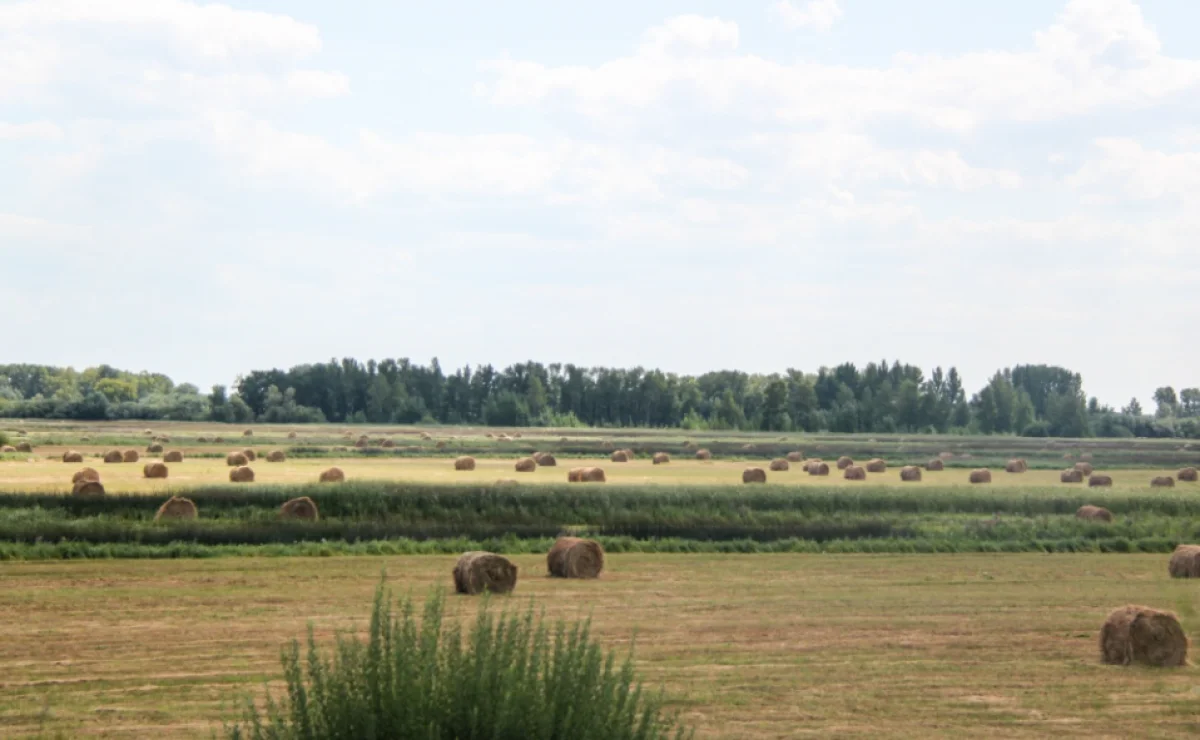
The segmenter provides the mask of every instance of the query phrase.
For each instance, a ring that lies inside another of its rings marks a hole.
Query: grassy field
[[[1168,579],[1163,556],[1128,555],[848,556],[809,555],[681,556],[613,555],[603,579],[593,582],[547,580],[540,556],[517,556],[523,577],[514,596],[499,602],[520,609],[533,602],[553,617],[593,617],[598,637],[609,647],[626,647],[635,636],[639,670],[650,684],[664,686],[685,718],[706,738],[769,738],[813,736],[986,737],[1189,737],[1200,731],[1195,672],[1108,667],[1098,664],[1097,630],[1110,608],[1132,602],[1173,609],[1193,631],[1200,599],[1192,584]],[[240,697],[278,674],[278,648],[312,623],[321,641],[338,629],[361,629],[382,567],[393,589],[423,598],[431,587],[448,585],[453,557],[310,558],[5,564],[0,614],[0,736],[207,737]],[[450,604],[464,618],[472,617],[477,601],[458,596]]]

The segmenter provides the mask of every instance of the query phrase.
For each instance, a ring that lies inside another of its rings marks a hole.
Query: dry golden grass
[[[1178,612],[1186,629],[1198,630],[1194,584],[1168,578],[1164,556],[1122,555],[837,556],[725,556],[609,555],[604,576],[595,582],[545,579],[543,556],[513,556],[523,575],[514,596],[495,602],[525,609],[531,598],[552,617],[593,617],[597,637],[609,647],[626,648],[636,631],[639,670],[651,685],[664,685],[702,738],[772,738],[801,736],[976,737],[1188,737],[1200,731],[1196,669],[1166,671],[1101,666],[1096,643],[1099,627],[1113,606],[1141,603]],[[339,628],[361,628],[382,567],[394,591],[424,596],[432,585],[450,587],[455,556],[425,557],[5,563],[0,612],[0,736],[60,732],[69,737],[208,737],[242,692],[258,692],[264,679],[277,677],[279,645],[312,624],[322,642]],[[468,620],[478,600],[451,597],[451,610]]]

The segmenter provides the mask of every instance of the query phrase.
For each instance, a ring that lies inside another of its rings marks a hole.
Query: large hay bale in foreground
[[[603,468],[589,466],[582,469],[580,482],[595,482],[602,483],[606,482],[606,476]]]
[[[319,482],[324,483],[337,483],[344,482],[346,477],[343,471],[337,467],[332,467],[320,473]]]
[[[151,454],[160,454],[164,451],[163,444],[154,443],[147,446],[146,451]]]
[[[583,467],[577,467],[569,470],[567,480],[570,483],[574,483],[581,482]]]
[[[522,458],[515,463],[514,467],[516,472],[532,472],[536,471],[537,465],[535,461],[531,458]]]
[[[244,453],[235,451],[228,454],[226,458],[226,465],[232,467],[244,466],[248,464],[249,460]]]
[[[867,476],[867,471],[862,466],[852,465],[844,469],[843,474],[844,479],[858,481],[866,480]]]
[[[1125,665],[1138,664],[1156,667],[1179,667],[1187,664],[1188,640],[1176,616],[1172,613],[1136,605],[1129,605],[1115,610],[1108,616],[1100,632],[1100,647],[1102,663],[1113,665]]]
[[[830,472],[830,468],[827,463],[817,460],[819,461],[809,461],[806,467],[806,470],[810,476],[827,476]]]
[[[604,564],[604,550],[597,541],[573,537],[561,537],[554,543],[547,556],[548,575],[564,578],[596,578],[601,574]]]
[[[472,595],[484,593],[495,593],[504,594],[512,592],[516,586],[518,575],[518,567],[503,556],[489,552],[475,551],[465,553],[459,558],[453,570],[453,579],[457,593]]]
[[[254,482],[255,476],[254,471],[248,466],[243,465],[230,470],[229,478],[231,482],[238,483],[245,483]]]
[[[468,456],[460,456],[455,459],[454,464],[454,469],[457,471],[471,471],[475,470],[476,464],[475,458]]]
[[[665,452],[657,452],[653,455],[652,462],[654,465],[665,464],[670,463],[670,456]]]
[[[836,467],[840,470],[844,470],[854,465],[854,462],[852,458],[848,456],[840,456],[836,462]]]
[[[1175,479],[1169,476],[1157,476],[1152,479],[1150,483],[1151,487],[1175,487]]]
[[[1060,482],[1070,484],[1083,482],[1083,474],[1080,470],[1073,468],[1062,471],[1060,474]]]
[[[989,469],[974,469],[969,475],[969,483],[976,484],[991,483],[993,480]]]
[[[242,450],[242,454],[246,457],[248,461],[256,461],[257,457],[256,451],[250,448],[245,448],[247,449]]]
[[[175,450],[164,453],[163,462],[170,463],[179,463],[183,462],[184,458],[182,451]]]
[[[318,509],[316,503],[309,497],[303,496],[288,500],[281,506],[279,514],[281,519],[290,520],[318,521],[319,517]]]
[[[1083,505],[1076,511],[1076,517],[1083,520],[1092,521],[1113,522],[1113,515],[1107,508],[1090,505]]]
[[[123,462],[123,453],[118,450],[111,450],[104,453],[103,462],[110,464]]]
[[[1005,468],[1005,473],[1011,473],[1018,474],[1027,472],[1028,468],[1027,462],[1023,459],[1012,459],[1007,462]]]
[[[915,466],[903,466],[900,471],[900,477],[901,481],[910,482],[920,482],[922,479],[922,472],[920,468]]]
[[[65,463],[82,463],[84,458],[82,454],[77,451],[71,450],[63,453],[62,460]]]
[[[123,463],[135,463],[140,460],[140,456],[137,450],[126,450],[123,454]]]
[[[100,482],[100,474],[94,469],[89,467],[85,467],[75,473],[72,478],[72,485],[82,482],[91,481]]]
[[[173,496],[161,505],[157,511],[155,517],[156,521],[167,519],[195,519],[198,515],[197,506],[189,499],[178,496]]]
[[[944,471],[944,461],[940,458],[932,458],[926,464],[926,471],[934,472],[935,471]]]
[[[1178,480],[1182,482],[1197,482],[1200,478],[1200,472],[1194,467],[1188,467],[1180,470],[1177,475]]]
[[[712,456],[711,452],[707,449],[702,448],[695,451],[695,459],[700,460],[711,460]]]
[[[758,467],[748,467],[743,470],[742,478],[743,484],[758,483],[767,483],[767,472]]]
[[[881,473],[886,472],[887,467],[886,463],[883,459],[875,458],[867,461],[865,468],[867,472],[874,473]]]
[[[545,452],[547,453],[539,453],[533,457],[536,464],[541,467],[553,467],[557,465],[556,458],[551,453]]]
[[[1080,471],[1083,476],[1090,476],[1095,471],[1091,463],[1085,462],[1077,462],[1074,466],[1075,469]]]
[[[791,451],[786,454],[785,457],[789,462],[803,462],[804,457],[802,451]]]
[[[286,456],[284,452],[280,450],[271,450],[266,457],[267,462],[272,463],[286,462]]]
[[[779,459],[772,460],[769,466],[770,470],[777,472],[788,471],[790,468],[790,464],[786,459],[778,458]]]
[[[158,462],[153,462],[145,465],[143,469],[143,474],[145,478],[164,479],[168,477],[168,468],[164,463]]]
[[[625,450],[615,450],[611,453],[610,458],[611,462],[618,463],[623,463],[628,462],[629,458]]]
[[[72,491],[72,495],[77,496],[101,496],[105,495],[105,490],[102,484],[97,480],[82,480],[73,484]]]
[[[1100,474],[1094,474],[1088,477],[1088,487],[1111,487],[1113,483],[1112,476]]]
[[[1170,559],[1168,568],[1170,576],[1176,578],[1200,578],[1200,546],[1182,544],[1177,546]]]

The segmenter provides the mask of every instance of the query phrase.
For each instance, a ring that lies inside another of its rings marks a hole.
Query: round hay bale
[[[564,578],[597,578],[602,573],[604,562],[604,550],[600,544],[592,540],[573,537],[561,537],[554,544],[546,556],[549,576]]]
[[[537,465],[535,461],[531,458],[522,458],[517,461],[514,467],[516,472],[532,472],[536,471]]]
[[[255,478],[254,471],[248,466],[243,465],[230,470],[229,478],[231,482],[238,483],[247,483],[254,482]]]
[[[218,436],[218,437],[213,438],[212,442],[215,444],[224,444],[225,440],[224,441],[223,437]]]
[[[1082,483],[1083,479],[1083,474],[1080,470],[1073,468],[1062,471],[1060,474],[1060,482],[1064,483],[1073,484]]]
[[[337,483],[344,482],[346,477],[343,471],[337,467],[332,467],[320,473],[319,482],[324,483]]]
[[[700,460],[711,460],[712,456],[711,452],[707,449],[702,448],[695,451],[695,459]]]
[[[82,480],[73,484],[72,493],[73,496],[101,496],[105,495],[105,490],[102,484],[97,480]]]
[[[830,473],[830,468],[828,464],[819,460],[814,461],[809,461],[806,466],[806,470],[810,476],[828,476]]]
[[[123,462],[123,453],[118,450],[111,450],[104,453],[103,462],[110,464]]]
[[[369,440],[363,438],[359,438],[361,439],[356,440],[354,444],[355,448],[364,448],[368,446]]]
[[[382,448],[393,448],[397,446],[394,440],[389,438],[384,438],[379,443]]]
[[[162,444],[155,443],[147,446],[146,451],[151,454],[161,454],[164,449]]]
[[[862,466],[852,465],[843,470],[843,479],[859,481],[866,480],[867,476],[867,471]]]
[[[548,453],[538,453],[533,458],[537,465],[543,467],[553,467],[557,465],[556,459],[552,454],[547,452]]]
[[[1200,546],[1182,544],[1177,546],[1170,559],[1168,568],[1170,576],[1176,578],[1200,578]]]
[[[154,434],[153,430],[149,429],[144,429],[144,434],[148,436],[153,436]]]
[[[1090,476],[1094,471],[1093,466],[1087,462],[1078,462],[1073,466],[1076,470],[1080,471],[1083,476]]]
[[[969,475],[969,482],[973,484],[978,484],[991,483],[992,481],[990,470],[984,468],[972,470]]]
[[[901,481],[910,482],[920,482],[922,479],[922,472],[920,468],[915,466],[905,466],[901,468],[900,475]]]
[[[1193,467],[1188,467],[1180,470],[1177,475],[1178,480],[1182,482],[1197,482],[1200,478],[1197,468]]]
[[[153,462],[145,465],[143,469],[143,476],[146,478],[164,479],[168,477],[168,468],[164,463],[158,462]]]
[[[582,477],[583,467],[569,468],[567,479],[568,483],[573,483],[582,482]]]
[[[100,474],[94,469],[89,467],[85,467],[75,473],[72,478],[72,485],[89,481],[96,482],[100,482]]]
[[[1076,517],[1083,520],[1092,521],[1113,522],[1113,516],[1111,512],[1105,508],[1091,505],[1084,505],[1079,508],[1076,513]]]
[[[604,470],[598,467],[583,467],[581,474],[580,482],[587,482],[606,483],[606,476]]]
[[[1166,487],[1170,488],[1175,486],[1175,479],[1169,476],[1156,476],[1151,481],[1151,487]]]
[[[927,461],[925,469],[931,472],[940,471],[944,471],[944,461],[940,458],[934,458]]]
[[[836,460],[836,465],[839,470],[844,470],[854,465],[853,459],[848,456],[841,456]]]
[[[208,438],[204,436],[201,436],[196,439],[197,444],[198,443],[207,443],[209,442]]]
[[[176,450],[165,452],[163,458],[163,462],[170,463],[181,463],[184,459],[183,452]]]
[[[284,452],[280,450],[271,450],[266,457],[267,462],[272,463],[286,462],[286,456]]]
[[[248,437],[253,436],[253,430],[249,429],[247,429],[243,431],[243,435],[244,437]]]
[[[247,448],[242,451],[242,454],[246,457],[248,461],[256,461],[257,457],[256,453],[253,449]]]
[[[17,452],[16,448],[10,445],[5,445],[0,448],[0,453],[15,453]]]
[[[1094,474],[1088,477],[1088,487],[1111,487],[1113,483],[1111,476],[1100,474]]]
[[[296,431],[290,431],[287,435],[288,440],[289,439],[296,439],[298,435]]]
[[[654,465],[665,464],[670,463],[670,456],[665,452],[657,452],[653,455],[652,462]]]
[[[1027,472],[1028,468],[1027,462],[1023,459],[1011,459],[1006,463],[1005,470],[1006,473],[1011,473],[1018,474]]]
[[[288,500],[281,506],[279,514],[280,519],[289,520],[294,520],[317,521],[319,517],[318,509],[316,503],[309,497],[303,496]]]
[[[758,467],[748,467],[743,470],[742,478],[743,484],[760,483],[767,483],[767,472]]]
[[[139,461],[140,457],[139,453],[135,450],[126,450],[123,454],[123,463],[135,463]]]
[[[785,457],[789,462],[803,462],[803,451],[791,451],[786,454]]]
[[[791,468],[789,462],[783,458],[778,458],[771,461],[769,468],[771,471],[778,472],[787,471]]]
[[[618,463],[623,463],[628,462],[629,458],[625,450],[615,450],[611,453],[610,458],[611,462]]]
[[[33,446],[28,442],[19,442],[15,447],[17,453],[33,453]]]
[[[72,450],[63,453],[62,460],[65,463],[82,463],[84,459],[82,454],[76,451]]]
[[[467,456],[460,456],[454,460],[454,469],[457,471],[474,471],[476,466],[476,461],[473,457]]]
[[[249,460],[244,453],[236,451],[229,453],[226,458],[226,465],[232,467],[244,466],[248,464]]]
[[[430,440],[432,439],[431,435],[426,432],[421,432],[419,436],[421,440]],[[491,437],[490,433],[488,436]]]
[[[447,444],[446,440],[438,440],[435,445],[435,449],[442,450],[446,448]]]
[[[476,551],[463,553],[452,570],[456,593],[472,595],[487,593],[507,594],[513,591],[516,585],[518,576],[518,567],[503,556],[489,552]]]
[[[1108,616],[1101,629],[1099,642],[1102,662],[1111,665],[1126,665],[1137,664],[1156,667],[1179,667],[1187,664],[1188,639],[1174,613],[1156,610],[1145,606],[1129,605],[1115,610]]]
[[[875,458],[868,461],[865,466],[866,471],[872,473],[881,473],[886,472],[887,468],[886,462],[883,459]]]
[[[198,515],[198,511],[194,502],[189,499],[178,496],[173,496],[161,505],[157,511],[155,517],[155,521],[166,519],[195,519]]]

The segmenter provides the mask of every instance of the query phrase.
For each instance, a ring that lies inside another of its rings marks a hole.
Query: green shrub
[[[279,704],[269,696],[262,714],[249,702],[243,723],[226,728],[229,740],[420,738],[427,740],[479,740],[507,738],[593,740],[685,738],[685,731],[663,712],[661,697],[647,695],[635,680],[631,655],[617,669],[613,652],[605,653],[590,637],[589,622],[550,627],[532,613],[492,615],[485,600],[472,630],[464,637],[458,627],[444,624],[444,599],[440,592],[431,596],[418,623],[411,599],[401,601],[399,615],[393,613],[391,596],[381,586],[377,591],[366,645],[356,637],[339,637],[332,656],[322,655],[309,631],[307,655],[303,660],[299,643],[294,640],[282,655],[288,698]]]

